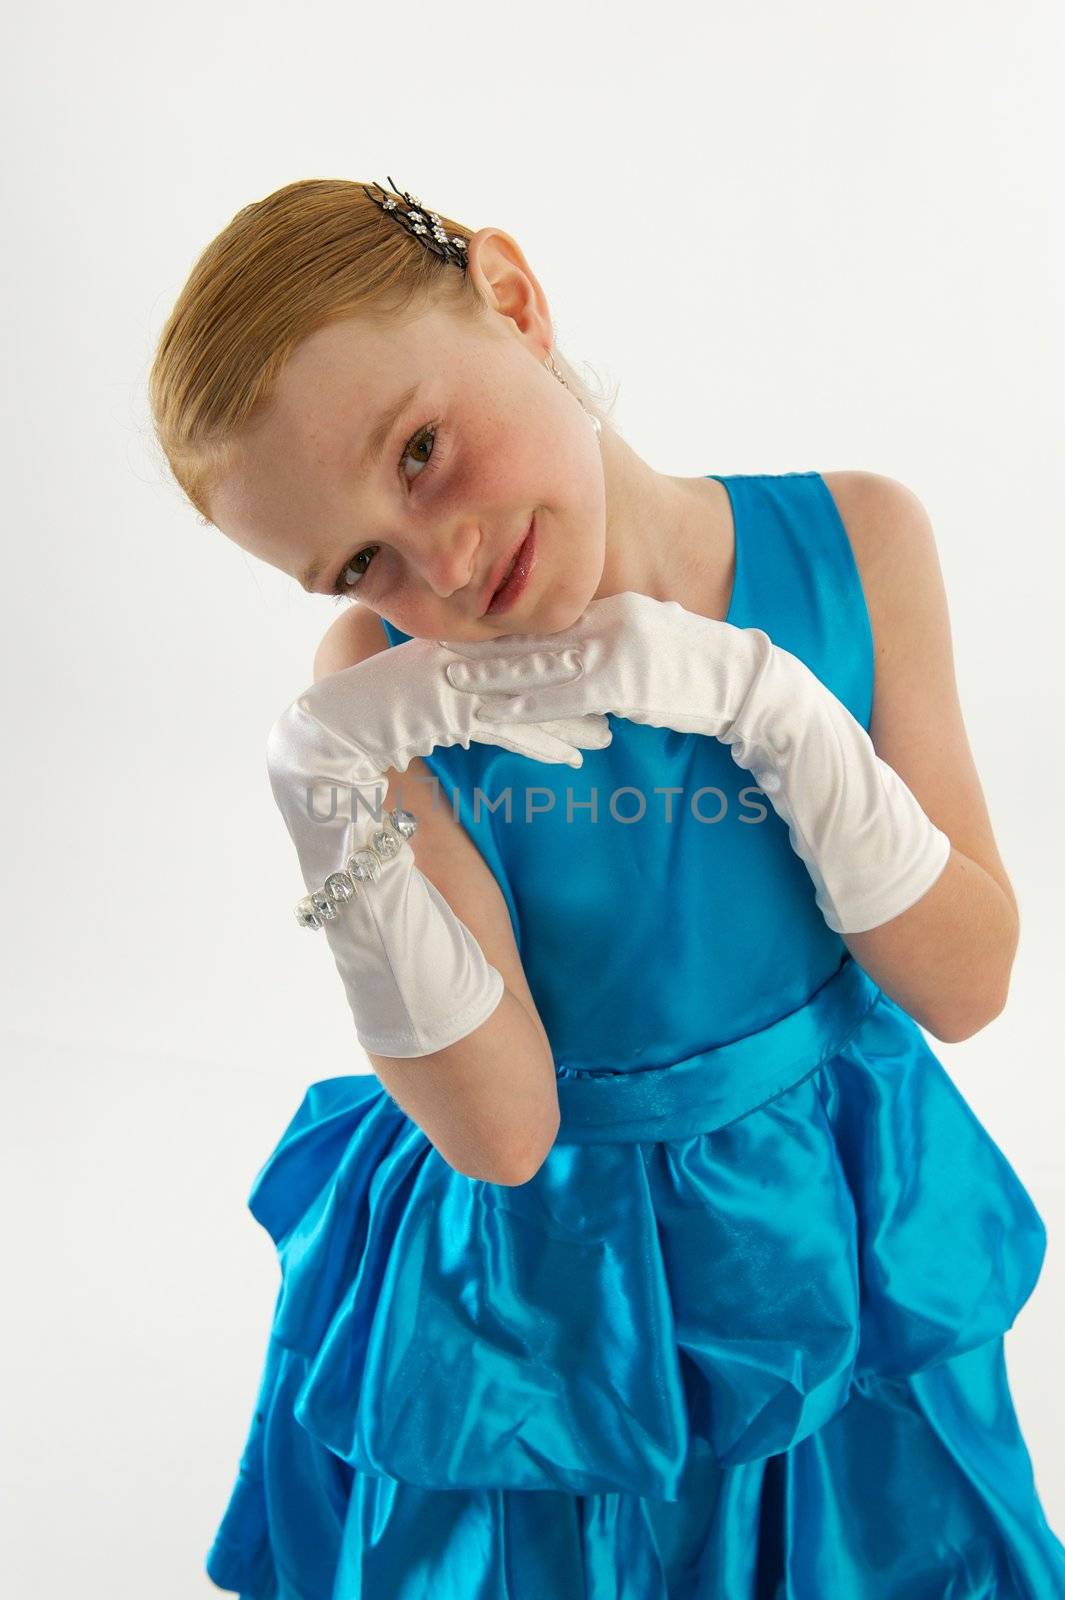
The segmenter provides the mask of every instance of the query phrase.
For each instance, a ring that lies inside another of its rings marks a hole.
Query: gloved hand
[[[504,991],[502,975],[488,962],[475,938],[415,863],[409,840],[417,821],[408,810],[382,811],[388,767],[404,772],[412,759],[440,746],[484,742],[545,762],[582,766],[581,748],[600,748],[612,739],[606,718],[595,713],[526,723],[513,729],[480,721],[481,696],[453,688],[445,671],[457,658],[439,642],[415,637],[309,686],[274,722],[267,739],[267,768],[272,791],[295,845],[309,897],[296,911],[303,925],[325,928],[363,1049],[398,1057],[419,1056],[467,1036],[493,1013]],[[508,692],[512,684],[502,669],[501,682]]]
[[[680,606],[630,591],[591,602],[573,627],[553,634],[523,635],[450,645],[462,658],[446,668],[452,685],[478,699],[482,718],[498,717],[512,733],[526,721],[609,711],[635,722],[712,736],[731,746],[732,759],[751,772],[789,829],[789,840],[814,880],[816,902],[828,926],[840,934],[866,931],[891,919],[918,901],[941,875],[951,852],[950,838],[931,822],[899,775],[879,758],[867,733],[835,695],[794,654],[774,644],[766,632],[705,618]],[[525,684],[492,709],[481,698],[510,686],[522,674]]]

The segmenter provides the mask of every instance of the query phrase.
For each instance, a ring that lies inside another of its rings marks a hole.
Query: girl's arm
[[[551,1047],[527,982],[503,896],[483,858],[451,810],[450,796],[421,759],[415,756],[403,772],[388,771],[383,810],[401,806],[416,813],[419,826],[410,841],[418,867],[467,926],[491,964],[501,973],[506,987],[501,1002],[484,1023],[457,1042],[419,1057],[399,1058],[365,1052],[377,1076],[397,1104],[415,1121],[449,1165],[467,1176],[506,1185],[526,1183],[541,1165],[557,1134],[560,1116]],[[315,681],[351,666],[389,646],[377,614],[355,604],[337,619],[318,646],[313,673]]]
[[[953,849],[943,874],[914,906],[878,927],[844,936],[852,953],[878,984],[938,1039],[955,1043],[977,1032],[1004,1009],[1019,933],[1019,915],[1015,895],[995,843],[985,800],[968,741],[958,696],[947,601],[931,523],[921,501],[900,482],[871,472],[847,471],[823,473],[849,536],[866,597],[875,643],[874,699],[869,734],[878,755],[900,775],[931,820],[948,835]]]

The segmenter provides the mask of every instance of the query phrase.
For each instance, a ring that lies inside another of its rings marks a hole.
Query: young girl
[[[267,772],[300,863],[292,937],[328,943],[374,1076],[323,1067],[254,1183],[248,1206],[278,1245],[282,1278],[257,1401],[233,1494],[206,1561],[213,1582],[250,1600],[926,1600],[1065,1596],[1065,1549],[1046,1523],[1008,1386],[1002,1339],[1039,1280],[1047,1234],[1030,1197],[925,1040],[967,1039],[1002,1011],[1018,936],[1017,905],[994,840],[958,704],[945,599],[928,517],[900,483],[864,472],[668,477],[639,459],[555,349],[546,296],[513,238],[494,228],[468,230],[381,186],[307,180],[242,209],[197,262],[162,335],[150,382],[155,426],[175,476],[202,518],[309,590],[352,601],[323,638],[311,682],[270,729]]]

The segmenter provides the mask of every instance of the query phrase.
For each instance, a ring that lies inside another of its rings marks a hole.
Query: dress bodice
[[[423,759],[439,783],[435,804],[450,805],[493,873],[505,898],[526,975],[559,1066],[620,1069],[663,1065],[763,1028],[799,1006],[835,972],[847,955],[845,944],[823,921],[807,870],[790,845],[786,825],[725,744],[712,738],[638,724],[608,712],[613,741],[606,749],[584,751],[582,768],[543,762],[489,745],[439,747]],[[808,472],[720,477],[731,501],[735,534],[735,576],[726,622],[757,627],[802,659],[867,729],[872,706],[873,637],[859,574],[845,528],[821,474]],[[425,786],[406,791],[405,804],[429,804]],[[390,646],[410,637],[382,618]]]

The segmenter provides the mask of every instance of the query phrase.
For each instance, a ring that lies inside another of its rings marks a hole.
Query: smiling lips
[[[501,589],[512,576],[526,542],[531,534],[535,517],[535,513],[521,540],[502,569],[495,574],[495,584],[489,594],[481,615],[488,614]]]

